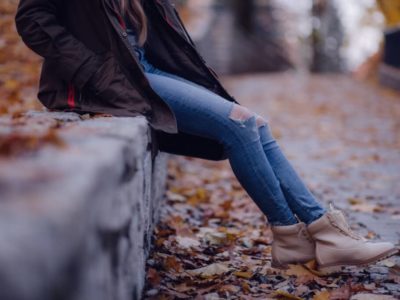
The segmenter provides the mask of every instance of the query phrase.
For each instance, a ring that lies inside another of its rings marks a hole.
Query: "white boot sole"
[[[322,274],[324,275],[328,275],[343,272],[345,268],[350,267],[365,267],[383,260],[388,258],[399,253],[399,249],[395,248],[387,251],[365,262],[356,264],[341,264],[330,266],[328,266],[324,267],[323,265],[319,266],[317,270]]]

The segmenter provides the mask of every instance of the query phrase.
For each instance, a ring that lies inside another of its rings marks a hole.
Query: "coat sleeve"
[[[58,16],[62,2],[63,0],[20,0],[15,20],[18,33],[26,45],[36,53],[44,58],[59,71],[59,76],[67,82],[73,82],[78,88],[83,88],[89,79],[101,65],[103,59],[100,55],[93,52],[71,34],[65,27],[61,25]]]

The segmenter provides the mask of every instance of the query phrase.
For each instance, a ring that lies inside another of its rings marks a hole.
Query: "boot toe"
[[[371,254],[369,258],[365,260],[365,264],[370,264],[389,257],[399,252],[398,251],[398,250],[393,243],[387,242],[383,242],[379,243],[370,243],[370,249]]]

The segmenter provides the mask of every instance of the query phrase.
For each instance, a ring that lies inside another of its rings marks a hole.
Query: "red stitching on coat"
[[[70,108],[74,108],[75,106],[75,89],[73,85],[71,84],[69,84],[68,87],[68,94],[67,103]]]
[[[118,14],[117,13],[117,17],[120,24],[123,29],[126,30],[126,26],[125,22],[122,17]]]

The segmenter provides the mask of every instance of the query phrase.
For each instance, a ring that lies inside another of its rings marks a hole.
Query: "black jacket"
[[[151,88],[141,66],[132,52],[127,38],[125,22],[109,0],[21,0],[16,15],[16,24],[18,32],[27,46],[44,58],[40,80],[38,98],[49,109],[87,113],[105,113],[117,116],[133,116],[144,115],[154,131],[155,144],[159,150],[177,154],[201,157],[209,159],[224,159],[225,155],[221,144],[215,141],[179,132],[176,125],[176,120],[172,110]],[[214,71],[204,61],[187,32],[174,6],[167,0],[145,0],[144,9],[148,18],[149,34],[145,44],[146,58],[156,67],[178,75],[201,85],[230,101],[238,103],[223,87]]]

